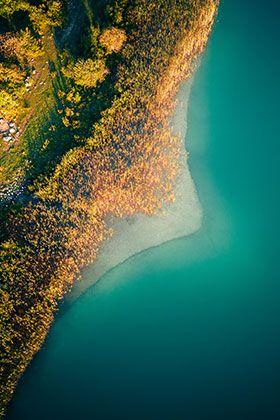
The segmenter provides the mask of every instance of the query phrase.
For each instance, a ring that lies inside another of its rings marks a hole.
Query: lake
[[[102,280],[69,307],[62,308],[41,352],[37,355],[19,384],[7,418],[13,420],[87,419],[172,420],[276,420],[280,418],[280,269],[279,265],[280,209],[280,146],[279,137],[280,59],[279,52],[280,30],[280,4],[275,0],[224,0],[210,41],[194,80],[189,105],[186,146],[190,153],[190,167],[204,212],[202,228],[194,235],[173,241],[139,254],[105,275]]]

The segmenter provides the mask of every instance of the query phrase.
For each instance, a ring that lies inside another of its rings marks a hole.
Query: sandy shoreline
[[[187,156],[184,143],[187,130],[187,118],[188,102],[191,86],[191,81],[182,83],[176,99],[176,108],[171,123],[174,134],[180,136],[182,140],[182,154],[183,166],[176,183],[175,190],[175,202],[168,205],[162,213],[151,216],[140,214],[134,216],[112,221],[113,235],[103,246],[95,262],[83,271],[82,280],[76,284],[71,292],[66,298],[69,302],[76,299],[88,288],[94,284],[107,272],[129,258],[145,250],[176,238],[183,237],[190,235],[197,231],[201,227],[202,221],[202,212],[195,186],[190,173],[187,162]]]

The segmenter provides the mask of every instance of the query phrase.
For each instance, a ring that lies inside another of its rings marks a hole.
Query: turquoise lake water
[[[275,0],[224,0],[211,40],[195,78],[190,100],[187,146],[191,153],[190,166],[204,211],[203,228],[193,236],[174,241],[142,253],[113,270],[70,307],[62,309],[41,352],[37,355],[19,385],[7,417],[12,420],[88,419],[155,420],[280,420],[280,290],[279,244],[280,232],[280,146],[279,142],[280,62],[279,52],[280,30],[280,3]]]

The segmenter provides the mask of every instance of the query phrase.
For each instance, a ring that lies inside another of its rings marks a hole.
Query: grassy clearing
[[[22,134],[11,146],[7,147],[3,140],[0,141],[0,185],[7,187],[8,186],[19,184],[25,175],[30,165],[29,160],[29,148],[31,143],[34,142],[34,135],[40,126],[39,126],[53,108],[55,103],[52,74],[50,70],[49,63],[57,62],[57,55],[53,35],[50,33],[43,36],[43,45],[44,55],[33,61],[33,70],[31,76],[31,80],[32,86],[30,92],[26,92],[23,98],[25,106],[24,112],[18,118],[17,124]]]
[[[114,91],[112,90],[114,74],[110,75],[102,85],[93,91],[78,87],[69,79],[64,76],[61,70],[69,60],[75,60],[77,52],[74,47],[87,41],[88,34],[92,25],[93,15],[99,19],[95,4],[94,12],[88,0],[72,3],[69,7],[78,12],[70,19],[66,28],[58,30],[56,39],[51,32],[45,33],[41,38],[44,54],[32,61],[33,70],[31,74],[31,90],[23,95],[25,109],[16,121],[22,135],[9,147],[0,139],[0,192],[6,190],[20,186],[23,180],[34,181],[50,173],[66,151],[79,144],[90,134],[93,123],[98,120],[102,111],[108,107],[114,95]],[[81,98],[79,102],[75,99],[77,95]]]

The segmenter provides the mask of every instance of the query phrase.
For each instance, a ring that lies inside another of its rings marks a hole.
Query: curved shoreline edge
[[[190,0],[195,6],[193,15],[182,14],[182,32],[168,9],[161,17],[166,25],[165,32],[159,31],[158,48],[151,50],[151,57],[147,59],[146,42],[150,41],[151,31],[148,23],[143,36],[142,20],[138,21],[139,14],[134,15],[137,23],[133,47],[134,71],[131,78],[131,51],[128,45],[125,65],[122,69],[119,88],[123,92],[103,114],[102,118],[95,126],[91,137],[87,139],[85,146],[73,149],[65,155],[52,177],[36,191],[37,202],[27,205],[13,222],[11,241],[6,242],[2,256],[5,260],[1,272],[8,290],[2,293],[3,307],[5,317],[2,323],[5,328],[2,341],[4,349],[0,370],[2,378],[0,389],[1,400],[0,417],[4,412],[19,379],[35,354],[39,351],[48,333],[58,307],[58,303],[74,285],[83,268],[94,261],[106,238],[111,236],[113,226],[117,236],[118,229],[123,235],[129,219],[130,235],[122,238],[122,245],[130,244],[130,254],[193,232],[199,228],[201,221],[201,211],[193,211],[193,206],[189,206],[190,198],[196,210],[200,207],[194,185],[187,167],[183,136],[172,135],[169,125],[175,109],[174,99],[183,80],[190,78],[194,70],[194,62],[203,51],[208,40],[220,0]],[[162,215],[153,217],[159,221],[154,235],[149,222],[145,230],[151,239],[149,246],[138,238],[139,245],[135,246],[135,231],[143,233],[143,220],[161,209]],[[187,183],[191,192],[183,208],[183,218],[179,224],[175,209],[186,192]],[[181,132],[183,125],[178,113],[171,124]],[[186,227],[186,207],[194,218],[183,233],[182,226]],[[108,270],[106,263],[99,258],[100,275]],[[139,212],[143,212],[140,217],[141,223],[131,230],[135,217]],[[171,23],[173,37],[165,49],[166,39]],[[149,3],[144,1],[144,11],[151,19]],[[187,13],[184,0],[176,10]],[[155,19],[154,31],[162,27],[160,19]],[[167,222],[167,213],[172,214],[175,225]],[[118,258],[119,263],[129,256],[126,247],[122,258]],[[108,241],[114,254],[118,245]],[[178,179],[178,171],[182,166],[185,161],[184,169]],[[178,198],[172,206],[164,203],[173,202],[174,196]],[[153,65],[147,76],[146,70],[151,65],[150,58]],[[139,39],[144,47],[139,50]],[[112,219],[112,214],[123,219]],[[126,164],[133,161],[133,165]]]
[[[175,201],[167,205],[163,212],[150,216],[141,213],[133,216],[120,219],[115,218],[110,221],[110,227],[113,228],[113,236],[106,241],[99,252],[97,258],[94,263],[84,270],[81,281],[77,282],[70,293],[65,298],[67,302],[71,303],[81,296],[87,289],[95,284],[108,272],[132,257],[150,248],[158,246],[175,239],[188,236],[194,233],[200,229],[202,223],[203,213],[194,182],[189,169],[187,159],[187,153],[185,147],[185,140],[187,132],[187,113],[192,80],[182,82],[179,91],[175,100],[176,106],[170,124],[172,128],[172,133],[181,138],[182,148],[181,154],[182,166],[175,187]]]

